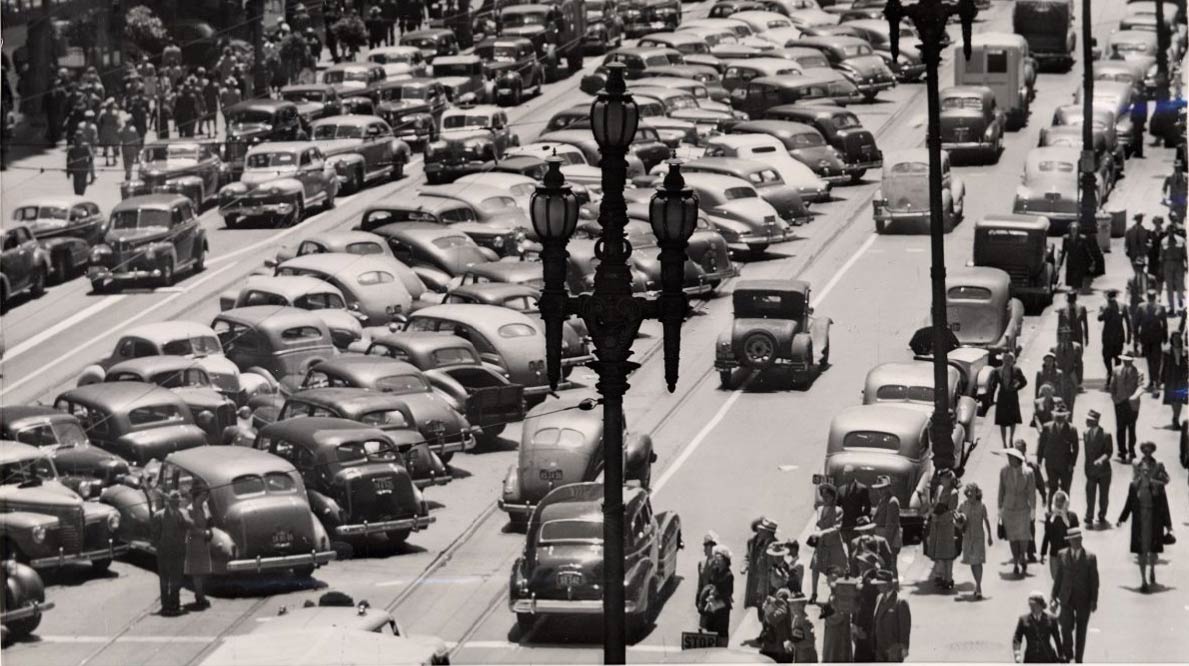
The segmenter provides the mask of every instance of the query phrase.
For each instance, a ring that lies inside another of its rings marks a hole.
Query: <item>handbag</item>
[[[809,547],[813,548],[817,548],[820,542],[820,538],[818,534],[814,534],[807,538],[806,543]]]
[[[1001,541],[1007,539],[1006,530],[1002,520],[999,520],[997,526],[997,536]]]
[[[1165,545],[1175,545],[1177,541],[1176,538],[1171,529],[1166,531],[1162,537],[1162,543]]]

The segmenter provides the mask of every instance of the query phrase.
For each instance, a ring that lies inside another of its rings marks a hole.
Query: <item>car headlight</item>
[[[32,533],[32,538],[34,542],[40,544],[44,542],[46,537],[46,527],[39,525],[33,528]]]
[[[497,248],[501,248],[504,246],[505,240],[503,236],[496,236],[493,240],[493,245]]]
[[[731,343],[728,341],[719,341],[717,345],[720,352],[721,351],[729,351],[731,347]]]
[[[114,532],[119,528],[121,520],[119,512],[114,512],[110,514],[107,520],[109,530]]]

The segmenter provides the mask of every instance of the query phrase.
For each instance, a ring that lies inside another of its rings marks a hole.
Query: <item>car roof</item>
[[[500,187],[473,183],[449,183],[437,185],[425,185],[419,191],[419,197],[438,198],[446,198],[455,199],[466,202],[477,202],[492,197],[513,197],[508,191]]]
[[[921,410],[894,403],[878,403],[845,407],[836,413],[830,424],[830,440],[850,432],[865,430],[889,433],[904,438],[917,437],[929,421],[929,414]]]
[[[683,172],[682,174],[687,184],[699,188],[703,188],[711,190],[724,190],[729,187],[737,187],[741,185],[745,185],[755,188],[749,181],[738,177],[715,173],[693,172]]]
[[[378,66],[377,63],[369,62],[341,62],[330,65],[325,71],[357,71],[361,70],[366,71],[374,69]]]
[[[329,124],[355,126],[363,126],[375,122],[384,120],[382,117],[374,115],[352,114],[342,114],[340,115],[330,116],[318,119],[312,122],[311,126],[315,127]]]
[[[13,424],[26,419],[42,422],[49,420],[67,419],[74,420],[74,416],[48,406],[40,405],[1,405],[0,410],[0,424]]]
[[[349,387],[324,387],[303,389],[291,395],[289,399],[303,402],[327,404],[332,403],[348,403],[365,410],[369,408],[392,409],[394,405],[404,405],[403,398],[394,394]]]
[[[539,181],[528,176],[521,174],[502,172],[492,172],[488,171],[475,174],[470,174],[463,176],[456,182],[460,182],[478,185],[486,185],[492,187],[503,189],[522,184],[539,184]]]
[[[310,326],[321,329],[325,329],[325,325],[315,311],[307,310],[288,306],[268,305],[256,305],[229,309],[216,314],[215,319],[238,323],[248,326],[266,328],[272,330],[286,329],[303,326]],[[323,332],[329,335],[328,331]]]
[[[711,168],[717,168],[736,173],[750,173],[774,168],[762,161],[747,158],[729,157],[701,157],[688,163],[688,166],[695,167],[699,165]],[[696,171],[688,171],[693,174]]]
[[[1059,160],[1069,162],[1078,163],[1080,152],[1078,148],[1067,146],[1045,146],[1032,148],[1028,153],[1026,159],[1027,164],[1031,165],[1043,160]]]
[[[165,372],[171,372],[192,369],[202,369],[200,361],[183,356],[165,355],[157,355],[137,358],[119,362],[111,367],[108,371],[109,376],[117,371],[132,372],[144,376]]]
[[[427,87],[440,84],[436,79],[424,77],[411,77],[399,79],[382,81],[374,85],[373,90],[385,90],[410,87],[410,88]]]
[[[477,56],[469,54],[460,54],[449,56],[439,56],[434,59],[434,65],[447,64],[470,64],[476,62],[481,62],[481,59]],[[416,47],[409,46],[404,48],[416,49]]]
[[[542,266],[539,262],[519,261],[494,261],[468,266],[465,272],[478,275],[501,276],[543,275]]]
[[[251,147],[248,153],[253,153],[283,151],[295,152],[311,148],[317,147],[316,142],[308,141],[289,141],[267,142],[261,143]]]
[[[1010,277],[1007,272],[997,268],[987,267],[960,267],[950,269],[946,277],[946,290],[958,286],[978,286],[990,288],[993,292],[999,290],[1005,294],[1010,284]]]
[[[537,525],[554,520],[578,519],[602,522],[603,483],[599,482],[585,482],[564,485],[550,491],[540,502],[532,517]],[[646,496],[646,491],[639,487],[624,487],[623,496],[625,511],[634,504],[638,504]]]
[[[734,289],[736,293],[743,290],[754,291],[785,292],[793,292],[806,295],[810,290],[809,282],[799,280],[777,279],[743,279],[736,281]]]
[[[639,38],[641,40],[652,40],[661,41],[667,43],[688,43],[693,42],[702,43],[705,41],[700,37],[693,34],[684,34],[680,31],[675,32],[665,31],[647,34]]]
[[[166,458],[166,462],[174,464],[199,477],[210,486],[221,486],[230,484],[236,478],[247,475],[261,475],[269,473],[291,473],[296,471],[294,466],[288,461],[267,452],[244,446],[201,446],[169,454]]]
[[[310,234],[301,240],[321,241],[331,245],[345,247],[353,243],[369,242],[383,244],[383,239],[369,232],[350,229],[333,229]]]
[[[411,54],[420,52],[419,48],[411,45],[395,45],[393,46],[383,46],[369,49],[368,54],[407,53]],[[406,33],[410,35],[414,33]]]
[[[189,198],[180,194],[161,193],[129,197],[118,203],[112,209],[111,213],[143,209],[168,210],[184,202],[190,202]]]
[[[934,368],[933,363],[928,361],[905,361],[903,362],[889,362],[878,365],[868,371],[865,382],[866,386],[879,386],[889,383],[894,383],[933,388],[935,385],[933,372]],[[948,366],[948,372],[951,384],[955,383],[960,374],[956,367]]]
[[[638,55],[642,57],[650,55],[667,55],[672,49],[660,47],[653,47],[624,47],[616,48],[607,55],[610,56],[616,54]]]
[[[396,270],[392,263],[394,259],[386,254],[376,254],[360,255],[338,252],[327,252],[308,254],[291,258],[281,263],[279,267],[291,267],[312,270],[337,276],[348,275],[348,270],[354,271],[355,276],[366,272],[381,270],[392,273]]]
[[[479,324],[484,328],[490,328],[509,323],[528,323],[536,328],[534,320],[523,313],[505,307],[483,304],[440,304],[419,309],[411,314],[414,319],[422,316],[448,320],[465,321],[472,324]]]
[[[452,107],[447,110],[444,115],[465,115],[492,114],[503,111],[502,107],[492,104],[478,104],[476,105]],[[442,59],[438,58],[435,63]]]
[[[784,104],[773,107],[767,112],[772,113],[790,113],[799,115],[804,117],[817,118],[831,117],[840,114],[856,115],[853,111],[845,107],[827,104],[812,104],[795,103],[791,104]]]
[[[435,332],[402,331],[381,333],[372,337],[373,342],[389,346],[400,347],[422,352],[439,349],[464,347],[477,355],[475,348],[471,342],[460,337],[448,334]]]
[[[869,42],[865,39],[849,35],[841,34],[823,34],[803,37],[801,41],[806,44],[818,44],[829,47],[851,45],[865,45],[870,46]]]
[[[137,337],[160,343],[163,342],[201,336],[214,336],[214,332],[210,326],[197,322],[182,320],[169,320],[142,324],[127,329],[121,337]]]
[[[86,385],[67,390],[61,396],[80,403],[97,405],[125,411],[145,406],[152,406],[164,404],[178,405],[183,404],[182,400],[172,391],[153,384],[135,381],[120,382],[104,382]]]
[[[820,132],[813,126],[795,121],[785,120],[753,120],[739,122],[734,128],[745,128],[759,130],[759,133],[790,134],[814,133],[820,136]],[[716,141],[723,139],[746,136],[746,134],[737,134],[733,133],[711,137]]]
[[[316,417],[303,416],[277,421],[262,428],[259,434],[292,440],[311,441],[328,446],[366,439],[386,438],[382,430],[349,419],[333,417]]]
[[[978,32],[972,36],[971,46],[997,47],[1016,46],[1022,46],[1027,52],[1027,42],[1023,36],[1014,33],[998,32]]]
[[[541,292],[537,289],[521,283],[492,282],[488,283],[466,284],[450,288],[447,294],[455,294],[472,295],[478,298],[488,297],[496,299],[520,296],[536,296]]]
[[[469,238],[465,233],[454,229],[449,225],[433,222],[415,221],[395,222],[383,225],[373,230],[374,233],[388,237],[395,237],[424,242],[429,242],[436,238],[447,237],[456,237],[460,236]]]
[[[293,102],[286,100],[281,100],[265,98],[256,98],[254,99],[242,101],[227,109],[227,113],[249,109],[273,111],[280,108],[288,106],[296,106]]]
[[[81,196],[66,194],[60,194],[58,195],[46,195],[36,196],[21,200],[14,208],[19,208],[29,206],[59,206],[68,208],[78,204],[89,203],[98,205],[95,200]]]
[[[794,61],[786,58],[782,58],[767,56],[752,58],[740,58],[728,59],[725,63],[727,67],[752,67],[759,70],[771,71],[773,72],[790,68],[797,69],[799,65]]]
[[[48,456],[48,452],[44,452],[37,447],[27,444],[9,440],[0,440],[0,464],[2,464],[31,459],[44,458]]]
[[[302,275],[292,276],[253,275],[248,277],[242,289],[256,289],[280,295],[291,301],[298,297],[311,293],[332,293],[341,295],[341,290],[329,283],[316,277]]]
[[[317,365],[315,369],[321,371],[347,373],[368,378],[379,378],[403,374],[420,375],[421,371],[411,364],[404,361],[390,358],[364,355],[339,355],[328,359]]]
[[[752,79],[753,82],[757,82],[780,86],[799,86],[833,82],[846,79],[839,72],[833,70],[829,71],[813,71],[797,75],[790,74],[771,76],[763,76]]]
[[[1033,231],[1047,231],[1050,225],[1048,218],[1041,215],[1029,215],[1021,214],[1001,213],[986,216],[975,223],[975,229],[987,228],[1028,230]]]
[[[878,32],[886,34],[890,33],[890,26],[886,20],[882,19],[854,19],[839,25],[849,25],[856,28]]]
[[[373,631],[393,620],[392,614],[382,608],[367,607],[361,612],[358,606],[311,606],[290,608],[284,613],[261,622],[254,628],[254,633],[262,634],[324,626],[363,631]]]
[[[462,202],[438,196],[414,195],[410,197],[401,197],[381,204],[370,205],[364,215],[372,212],[394,210],[436,212],[444,209],[465,206]]]

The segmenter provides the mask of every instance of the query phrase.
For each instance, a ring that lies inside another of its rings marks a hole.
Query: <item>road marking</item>
[[[462,647],[469,649],[504,649],[511,650],[552,648],[567,649],[572,649],[573,645],[563,644],[533,643],[526,645],[508,641],[490,640],[483,641],[466,641],[461,643],[453,641],[445,641],[446,648],[453,650]],[[667,654],[680,652],[680,646],[650,645],[630,645],[625,648],[630,652],[653,653]]]
[[[730,397],[723,403],[713,417],[702,428],[691,442],[681,453],[673,463],[668,466],[660,478],[653,486],[652,493],[655,498],[661,490],[684,463],[699,447],[713,429],[725,418],[726,414],[737,401],[742,394],[742,389],[737,389],[731,393]]]
[[[9,361],[50,338],[104,309],[124,299],[126,295],[111,295],[99,300],[86,308],[16,345],[7,351],[5,356],[0,363]]]
[[[817,294],[812,305],[820,305],[831,291],[841,280],[850,269],[877,240],[877,235],[873,233],[867,239],[859,248]]]
[[[181,643],[195,643],[208,644],[216,640],[216,636],[181,635],[177,636],[120,636],[116,637],[100,636],[76,636],[54,635],[43,635],[38,637],[38,642],[47,643],[103,644],[111,642],[122,643],[147,643],[158,644]]]

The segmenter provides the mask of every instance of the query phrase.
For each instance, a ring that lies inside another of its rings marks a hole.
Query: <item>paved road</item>
[[[646,325],[636,349],[643,366],[633,377],[627,416],[630,429],[652,433],[659,457],[653,478],[656,509],[680,511],[689,548],[679,560],[680,577],[654,629],[629,651],[631,661],[651,662],[678,648],[680,632],[697,626],[688,579],[694,573],[699,535],[713,528],[732,546],[739,566],[750,520],[762,513],[779,521],[783,533],[803,536],[812,510],[810,475],[820,469],[828,420],[840,407],[856,403],[865,371],[880,362],[908,359],[907,339],[928,317],[928,240],[919,236],[873,236],[869,203],[877,184],[870,178],[862,185],[840,189],[838,200],[815,209],[820,215],[792,241],[744,267],[745,277],[800,277],[813,283],[816,310],[834,319],[831,366],[807,392],[758,381],[733,391],[722,391],[711,368],[714,338],[730,320],[729,299],[705,301],[683,330],[683,378],[675,395],[665,392],[656,348],[660,328]],[[507,531],[494,502],[503,474],[513,462],[520,429],[513,426],[496,449],[455,459],[460,479],[430,493],[439,521],[398,552],[337,562],[316,572],[317,589],[298,589],[283,581],[255,590],[223,590],[210,610],[171,619],[157,617],[156,579],[148,562],[117,563],[108,577],[93,578],[86,569],[71,569],[47,578],[57,608],[43,619],[39,639],[6,649],[3,660],[15,664],[188,664],[197,662],[217,638],[247,631],[285,604],[298,604],[330,587],[393,609],[410,631],[435,634],[455,645],[455,663],[598,662],[598,626],[558,621],[539,624],[528,636],[520,636],[506,604],[507,575],[524,537]],[[203,217],[213,248],[208,270],[171,291],[103,297],[88,295],[83,280],[56,287],[40,300],[20,305],[1,321],[8,349],[0,398],[8,403],[52,398],[85,364],[109,350],[118,332],[131,323],[179,317],[208,322],[217,307],[214,297],[286,243],[314,230],[349,227],[366,204],[410,191],[421,179],[419,166],[404,181],[341,199],[333,214],[318,214],[294,230],[225,231],[214,213]],[[902,565],[915,619],[912,660],[1001,661],[1008,657],[1009,635],[1029,589],[1048,587],[1045,574],[1024,582],[999,580],[1004,549],[996,545],[986,577],[987,602],[954,604],[952,595],[933,595],[913,584],[927,575],[927,563],[916,548],[905,548]],[[1127,557],[1125,529],[1090,535],[1086,545],[1100,553],[1104,576],[1103,604],[1093,624],[1108,631],[1092,638],[1089,658],[1122,660],[1167,659],[1168,648],[1186,645],[1174,630],[1185,621],[1184,596],[1173,589],[1144,598],[1133,592],[1136,574]],[[1005,210],[1024,157],[1056,105],[1065,103],[1079,79],[1077,73],[1041,76],[1031,125],[1010,137],[998,166],[956,168],[967,184],[967,219]],[[923,86],[909,84],[882,95],[880,103],[855,107],[885,151],[919,146],[924,137]],[[1171,160],[1164,150],[1152,150],[1143,162],[1132,161],[1112,204],[1150,205]],[[582,97],[573,76],[512,114],[524,140],[535,135],[554,109]],[[1162,443],[1160,454],[1173,472],[1173,513],[1186,504],[1184,471],[1173,464],[1171,432],[1156,429],[1168,413],[1154,405],[1142,409],[1141,434]],[[968,477],[991,489],[1002,458],[990,454],[999,444],[987,419]],[[1023,365],[1027,377],[1053,338],[1054,315],[1027,319]],[[949,266],[969,260],[973,225],[967,222],[946,238]],[[756,634],[755,615],[738,610],[732,616],[733,643]],[[1008,29],[1010,4],[996,3],[979,28]],[[1167,624],[1167,641],[1119,643],[1112,635],[1153,635]],[[1088,386],[1102,376],[1095,344],[1086,351]],[[1164,579],[1172,585],[1186,573],[1174,547]],[[1120,282],[1123,271],[1120,248],[1109,256],[1112,275],[1095,286]],[[1079,401],[1075,423],[1104,396],[1093,389]],[[1117,470],[1112,506],[1121,508],[1124,470]],[[591,375],[578,372],[579,383],[593,384]],[[1074,507],[1083,501],[1075,478]],[[686,8],[700,16],[707,3]]]

